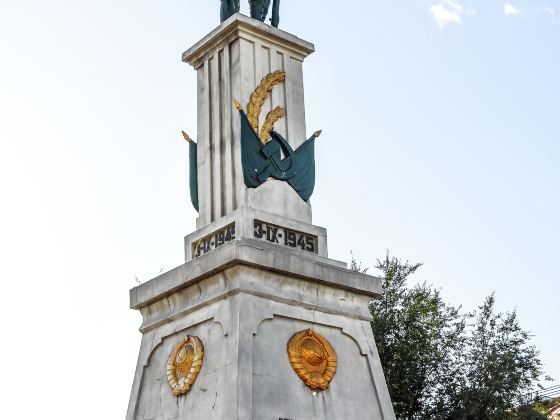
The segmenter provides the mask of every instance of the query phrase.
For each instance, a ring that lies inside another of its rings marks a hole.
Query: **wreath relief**
[[[295,334],[289,341],[287,349],[290,362],[293,368],[300,378],[309,388],[323,390],[327,389],[336,372],[337,364],[337,357],[335,351],[327,340],[319,334],[309,329]]]
[[[202,367],[204,352],[204,347],[202,342],[198,337],[188,336],[178,344],[170,355],[167,366],[167,376],[173,395],[178,396],[185,394],[190,390],[196,379]]]

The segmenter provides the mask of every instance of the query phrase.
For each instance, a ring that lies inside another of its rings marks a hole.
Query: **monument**
[[[328,258],[326,229],[313,224],[310,200],[315,184],[315,147],[327,147],[318,140],[320,130],[308,136],[305,121],[303,62],[314,50],[313,44],[263,22],[271,0],[251,2],[251,11],[263,6],[258,20],[239,14],[239,1],[222,1],[222,23],[183,54],[183,60],[197,71],[198,130],[194,140],[183,132],[189,148],[190,200],[198,212],[197,230],[185,237],[185,264],[130,290],[130,307],[142,313],[142,340],[126,420],[224,419],[318,420],[395,419],[370,324],[369,301],[381,293],[381,279],[347,269],[347,264]],[[279,1],[274,0],[273,23],[278,22]]]

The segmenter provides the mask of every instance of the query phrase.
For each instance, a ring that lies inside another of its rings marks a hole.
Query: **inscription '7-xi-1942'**
[[[258,239],[265,240],[269,242],[293,248],[298,248],[305,251],[316,253],[318,253],[318,240],[316,236],[311,235],[286,228],[266,223],[258,220],[254,220],[254,237]]]

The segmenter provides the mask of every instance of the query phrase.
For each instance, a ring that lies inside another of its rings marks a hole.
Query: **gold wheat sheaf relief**
[[[265,122],[262,127],[259,136],[263,144],[267,142],[270,138],[270,133],[273,129],[276,122],[281,118],[285,117],[285,111],[282,107],[277,107],[268,113]]]
[[[285,80],[286,74],[282,71],[278,70],[265,76],[250,97],[250,101],[247,106],[247,116],[251,125],[256,133],[258,133],[259,127],[259,118],[263,106],[266,99],[275,86]],[[280,118],[284,116],[284,110],[278,107],[269,113],[265,122],[265,126],[270,126],[269,134],[275,122]],[[264,143],[270,136],[266,135],[266,131],[261,131],[261,135],[259,136]],[[263,140],[263,136],[267,137]]]

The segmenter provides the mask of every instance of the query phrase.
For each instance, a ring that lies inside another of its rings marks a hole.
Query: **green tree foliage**
[[[444,303],[439,291],[430,285],[423,283],[410,287],[407,283],[410,276],[420,268],[422,264],[412,264],[387,255],[384,260],[378,260],[377,269],[381,270],[383,295],[378,299],[371,302],[370,308],[373,318],[372,327],[397,419],[462,419],[466,420],[511,419],[536,419],[543,418],[529,406],[518,410],[520,397],[531,389],[542,372],[538,353],[534,347],[529,345],[530,335],[521,329],[515,312],[503,314],[495,312],[495,295],[489,296],[475,313],[462,314],[460,309]],[[362,266],[352,257],[351,268],[363,272]]]
[[[497,419],[518,418],[519,413],[512,414],[512,408],[520,401],[522,396],[530,391],[542,372],[541,364],[535,346],[529,346],[530,334],[520,328],[516,312],[495,314],[495,298],[493,294],[485,299],[476,316],[474,325],[463,353],[463,358],[466,368],[458,404],[454,417],[473,419]],[[529,414],[525,408],[527,419]]]

